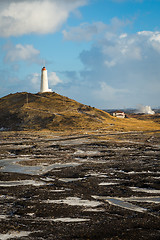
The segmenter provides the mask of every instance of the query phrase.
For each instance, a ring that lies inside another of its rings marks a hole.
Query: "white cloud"
[[[30,75],[31,79],[31,83],[36,86],[38,85],[39,87],[40,83],[40,74],[38,73],[33,73],[31,77]]]
[[[136,33],[139,35],[146,36],[150,36],[154,33],[151,31],[141,31]]]
[[[91,41],[94,36],[101,33],[102,32],[107,28],[107,25],[101,22],[96,22],[92,24],[84,23],[77,27],[71,27],[67,30],[69,31],[63,30],[63,35],[65,40],[80,41]]]
[[[107,60],[104,62],[107,67],[114,67],[116,65],[116,61],[115,60],[107,61]]]
[[[128,92],[126,89],[122,89],[114,88],[110,86],[105,82],[100,82],[100,86],[98,90],[97,88],[94,92],[94,94],[98,96],[98,97],[103,99],[103,100],[105,99],[107,101],[113,101],[118,98],[122,95],[122,97],[125,93],[129,93]]]
[[[62,83],[62,80],[57,76],[55,72],[50,72],[48,75],[49,84],[52,86],[54,86],[60,83]]]
[[[32,0],[26,1],[28,0],[1,0],[0,17],[0,36],[7,37],[12,36],[16,36],[33,33],[40,34],[53,33],[57,31],[67,19],[69,16],[70,12],[75,11],[77,8],[86,4],[88,0]]]
[[[158,106],[160,91],[160,70],[159,66],[160,58],[160,32],[144,32],[140,32],[133,34],[117,34],[114,32],[108,32],[99,40],[94,43],[90,50],[84,50],[80,55],[80,59],[84,65],[84,69],[81,73],[81,81],[92,93],[87,95],[90,102],[95,101],[97,106],[112,107],[134,106],[139,103],[150,105]]]
[[[38,89],[40,88],[41,76],[39,73],[34,73],[28,76],[28,80],[29,80],[31,84],[34,89]],[[55,86],[60,83],[62,83],[62,80],[57,76],[55,72],[48,72],[48,77],[49,85],[51,86]]]
[[[112,17],[110,24],[105,24],[102,22],[94,22],[91,24],[87,23],[83,23],[79,26],[74,27],[70,27],[66,30],[63,30],[62,32],[65,40],[78,41],[90,41],[96,38],[100,38],[106,31],[106,36],[108,37],[111,35],[109,34],[114,35],[114,32],[120,31],[122,28],[132,23],[132,22],[128,20],[122,21],[119,19],[115,17],[113,19]],[[120,36],[123,38],[126,36],[124,35]]]
[[[139,44],[139,40],[136,35],[128,36],[130,35],[124,34],[119,36],[115,34],[109,34],[109,38],[107,34],[106,33],[106,38],[101,46],[102,52],[105,59],[105,64],[109,67],[115,66],[117,64],[121,62],[121,63],[127,60],[141,60],[142,58],[141,47]]]
[[[160,32],[156,32],[153,34],[152,35],[149,40],[150,40],[151,43],[153,48],[159,52],[160,54]]]
[[[125,38],[128,36],[126,33],[124,33],[119,36],[120,39]]]
[[[151,47],[156,51],[160,53],[160,32],[156,31],[157,32],[147,31],[141,31],[143,32],[139,32],[137,33],[141,39],[144,39],[148,45],[149,46]]]
[[[21,85],[21,91],[22,91],[26,90],[24,91],[35,92],[33,91],[38,92],[40,91],[41,79],[41,74],[36,72],[31,74],[30,74],[26,77],[25,81],[22,81],[21,82],[22,85],[22,82],[26,82],[25,83],[23,86]],[[55,72],[48,72],[48,77],[49,87],[54,86],[54,87],[60,83],[62,83],[62,82],[56,74]],[[55,88],[52,90],[55,91]]]
[[[39,57],[40,51],[34,48],[33,45],[26,45],[18,44],[14,46],[14,45],[11,44],[6,47],[3,48],[7,51],[5,58],[5,61],[15,62],[16,61],[20,61],[20,60],[32,62],[37,61],[37,60]]]

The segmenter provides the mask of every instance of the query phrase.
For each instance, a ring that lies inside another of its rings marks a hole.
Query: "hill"
[[[159,122],[136,120],[138,119],[118,119],[103,111],[80,103],[56,93],[41,93],[33,94],[25,92],[20,93],[11,94],[0,99],[0,129],[15,130],[52,130],[57,131],[76,130],[80,131],[93,130],[103,129],[110,130],[126,131],[135,130],[160,130],[160,126]]]

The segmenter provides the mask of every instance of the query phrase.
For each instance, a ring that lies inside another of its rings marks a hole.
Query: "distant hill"
[[[0,129],[13,130],[52,130],[56,131],[77,130],[81,131],[88,130],[106,129],[111,130],[117,130],[121,131],[126,130],[149,130],[160,129],[160,124],[149,121],[142,121],[135,119],[118,119],[112,116],[108,113],[90,106],[84,105],[78,102],[53,92],[54,93],[41,93],[33,94],[25,92],[19,93],[11,94],[0,99]]]

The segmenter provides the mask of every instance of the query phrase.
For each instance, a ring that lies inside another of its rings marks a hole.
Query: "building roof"
[[[113,113],[123,113],[124,115],[124,112],[118,110]]]

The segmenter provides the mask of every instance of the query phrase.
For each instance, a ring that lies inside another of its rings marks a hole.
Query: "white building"
[[[47,71],[45,67],[43,67],[41,71],[41,86],[40,91],[41,93],[46,92],[52,92],[52,90],[48,88],[48,80]]]
[[[115,117],[124,118],[126,117],[124,112],[120,111],[117,111],[113,113],[114,118]]]

